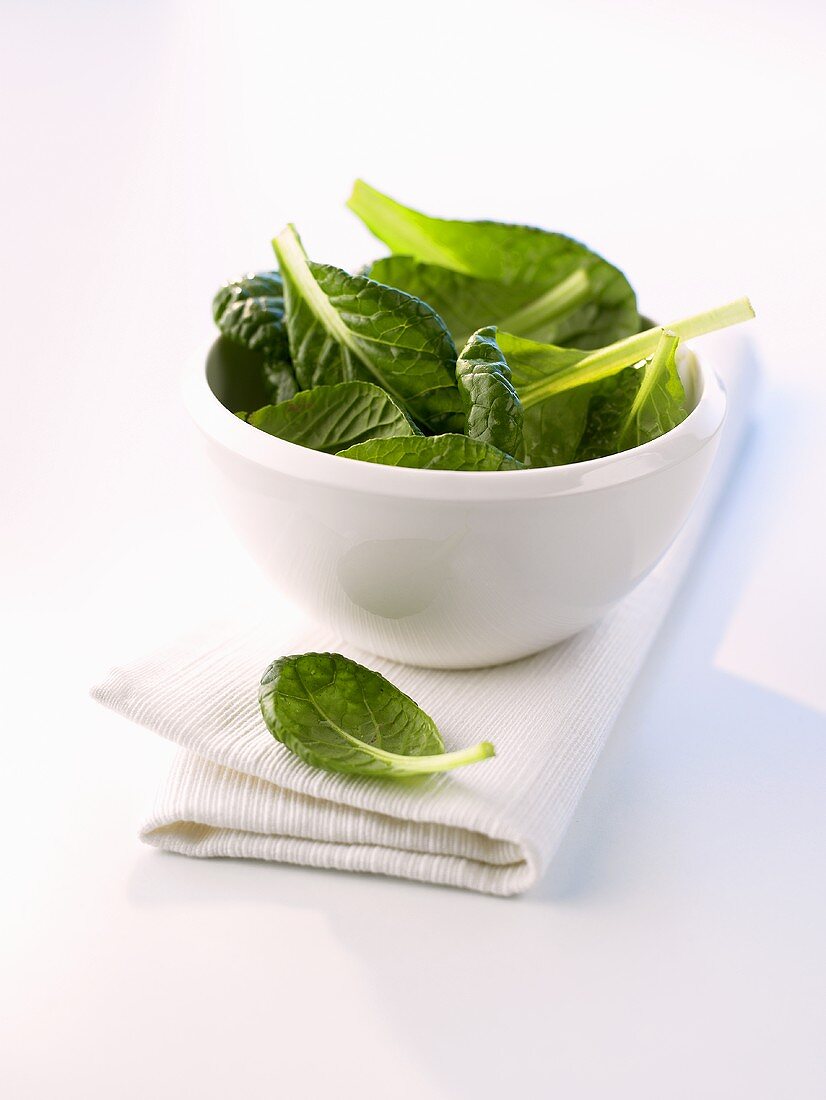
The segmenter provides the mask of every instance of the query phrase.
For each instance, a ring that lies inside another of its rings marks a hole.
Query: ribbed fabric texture
[[[115,669],[92,693],[103,704],[178,743],[182,748],[140,836],[147,844],[193,856],[243,856],[288,863],[386,874],[505,895],[523,892],[541,876],[558,846],[606,738],[681,581],[733,461],[746,419],[748,381],[734,364],[721,374],[729,394],[729,417],[715,467],[701,500],[673,548],[643,583],[597,626],[536,656],[496,668],[457,672],[407,667],[361,653],[321,627],[308,625],[280,633],[272,621],[220,623],[129,667]],[[348,654],[379,671],[419,703],[437,723],[449,751],[487,738],[497,746],[496,758],[412,785],[327,773],[307,766],[270,736],[257,709],[257,683],[268,663],[278,655],[328,649]]]

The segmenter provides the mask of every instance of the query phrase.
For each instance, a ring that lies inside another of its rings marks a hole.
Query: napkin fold
[[[329,630],[304,622],[283,627],[271,621],[228,620],[211,626],[135,664],[115,669],[91,692],[99,702],[177,743],[181,749],[139,837],[150,845],[192,856],[231,856],[390,875],[508,896],[526,890],[542,875],[560,842],[608,734],[678,588],[734,461],[747,419],[753,381],[743,343],[728,344],[728,353],[714,360],[729,396],[729,413],[717,459],[699,502],[672,549],[641,585],[597,625],[540,654],[507,665],[471,671],[430,670],[405,666],[358,651]],[[329,773],[310,768],[271,737],[259,713],[256,687],[264,668],[277,656],[309,650],[342,652],[379,671],[410,696],[436,721],[448,751],[485,739],[494,742],[498,755],[491,760],[413,783]]]

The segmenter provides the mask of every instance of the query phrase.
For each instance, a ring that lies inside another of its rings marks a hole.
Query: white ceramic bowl
[[[714,373],[686,351],[681,366],[693,410],[681,425],[657,440],[618,455],[561,467],[507,472],[456,472],[399,468],[342,459],[274,438],[240,420],[219,402],[224,366],[218,341],[207,358],[189,368],[184,387],[187,408],[203,434],[220,499],[240,537],[274,584],[316,618],[364,649],[405,663],[444,668],[467,668],[499,663],[537,652],[593,623],[646,576],[671,544],[689,514],[712,461],[725,415],[725,394]]]

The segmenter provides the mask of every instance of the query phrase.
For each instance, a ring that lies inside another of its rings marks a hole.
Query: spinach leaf
[[[236,412],[242,409],[255,409],[270,403],[276,403],[294,395],[297,388],[290,364],[283,364],[283,374],[260,352],[254,352],[225,336],[220,335],[212,347],[209,357],[209,369],[210,385],[216,397],[229,411]]]
[[[439,436],[378,439],[359,444],[339,452],[342,457],[388,465],[429,469],[476,471],[509,470],[519,469],[524,464],[490,444],[458,434],[444,434]]]
[[[676,364],[677,336],[662,329],[660,338],[653,355],[636,367],[627,367],[600,382],[568,392],[592,391],[585,428],[573,461],[584,461],[616,453],[642,444],[658,437],[675,427],[686,418],[685,393]]]
[[[396,202],[361,181],[357,181],[347,205],[395,255],[389,259],[376,261],[370,275],[426,300],[444,319],[459,343],[479,327],[494,324],[515,334],[560,345],[595,348],[638,331],[639,322],[634,291],[622,273],[575,239],[536,228],[488,221],[463,221],[432,218]]]
[[[640,388],[642,377],[642,368],[626,367],[601,381],[580,387],[548,402],[553,405],[556,400],[584,390],[589,396],[587,415],[580,442],[570,461],[581,462],[605,456],[637,444],[631,443],[620,445],[620,437]]]
[[[302,389],[349,380],[363,380],[379,384],[409,416],[427,432],[460,431],[463,421],[462,406],[455,380],[456,349],[444,324],[431,308],[415,298],[363,276],[350,275],[335,267],[309,262],[293,227],[289,225],[273,242],[284,282],[288,334],[296,375]]]
[[[270,358],[265,355],[260,369],[263,383],[267,391],[267,397],[270,402],[276,404],[292,397],[299,391],[298,384],[292,364],[289,359],[278,359]]]
[[[284,320],[284,301],[282,280],[277,270],[253,274],[248,274],[224,284],[213,298],[213,315],[216,323],[223,334],[251,350],[266,352],[282,357],[288,357],[288,343]]]
[[[292,396],[299,390],[291,364],[284,313],[283,287],[281,278],[277,270],[250,274],[226,283],[213,298],[213,317],[222,334],[229,340],[253,353],[256,357],[254,371],[261,381],[261,401],[280,402]]]
[[[379,674],[337,653],[310,653],[280,658],[269,665],[259,685],[259,702],[264,721],[274,737],[310,765],[332,771],[364,775],[400,778],[445,771],[494,756],[494,747],[488,742],[447,754],[436,724],[406,695]]]
[[[654,353],[663,330],[657,326],[594,351],[564,348],[523,339],[498,331],[497,339],[510,367],[516,389],[526,409],[573,387],[602,380],[629,366],[639,363]],[[670,324],[666,327],[682,340],[712,332],[754,318],[754,311],[748,299],[742,298],[721,307]]]
[[[679,423],[685,414],[684,395],[675,363],[659,358],[656,372],[649,375],[649,390],[634,404],[645,373],[633,368],[655,355],[664,330],[658,326],[595,351],[564,348],[531,341],[499,331],[496,340],[508,363],[516,389],[524,409],[524,459],[527,466],[555,465],[600,457],[646,442]],[[697,336],[750,319],[755,314],[746,298],[675,323],[668,327],[683,338]]]
[[[524,411],[524,459],[527,466],[542,467],[566,464],[574,461],[584,433],[594,386],[574,387]]]
[[[476,332],[470,339],[457,360],[456,379],[466,416],[465,433],[468,437],[490,444],[511,455],[520,455],[523,445],[523,409],[511,381],[510,369],[496,341],[496,328],[486,327]]]
[[[355,381],[303,390],[287,401],[259,409],[246,417],[248,423],[268,433],[300,445],[329,453],[336,453],[343,449],[373,438],[412,435],[413,429],[406,416],[383,390],[370,383]]]
[[[636,395],[619,434],[618,449],[622,450],[640,445],[658,437],[675,427],[685,419],[687,412],[685,407],[686,395],[677,366],[676,356],[679,339],[673,332],[663,330],[652,359],[647,360]]]
[[[560,282],[535,294],[523,285],[478,278],[403,256],[391,256],[374,261],[367,270],[370,277],[419,297],[433,307],[445,323],[458,344],[462,344],[480,327],[494,325],[517,334],[551,342],[566,342],[566,319],[586,304],[592,293],[591,283],[585,269],[577,268]],[[569,334],[568,339],[577,338],[577,343],[610,339],[590,330],[576,334]]]

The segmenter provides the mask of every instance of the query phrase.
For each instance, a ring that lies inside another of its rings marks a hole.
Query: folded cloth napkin
[[[220,623],[127,668],[116,668],[92,693],[97,700],[182,746],[152,813],[139,833],[146,844],[193,856],[232,856],[384,874],[506,895],[524,891],[541,876],[559,844],[610,729],[673,598],[732,465],[745,422],[750,386],[745,366],[735,358],[719,371],[729,394],[729,414],[717,460],[700,502],[672,549],[645,581],[598,625],[538,655],[503,666],[470,671],[442,671],[408,667],[359,652],[326,629],[306,624],[281,631],[271,621]],[[496,759],[413,783],[329,773],[309,767],[270,736],[258,711],[257,682],[269,662],[277,656],[310,650],[343,652],[378,670],[410,696],[436,721],[449,751],[487,738],[497,745]]]

